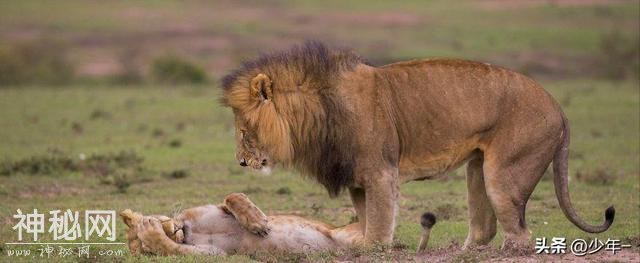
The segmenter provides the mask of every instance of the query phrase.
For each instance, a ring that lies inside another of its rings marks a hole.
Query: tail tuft
[[[423,228],[426,229],[431,229],[436,223],[436,217],[433,213],[429,212],[425,212],[421,217],[420,223]]]
[[[607,225],[611,225],[613,222],[615,215],[615,210],[614,206],[611,206],[607,208],[605,212],[605,220]]]

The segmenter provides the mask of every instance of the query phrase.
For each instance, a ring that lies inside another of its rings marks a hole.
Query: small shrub
[[[179,139],[174,139],[169,142],[169,146],[173,148],[178,148],[182,146],[182,141]]]
[[[128,179],[126,175],[127,174],[123,174],[116,176],[114,179],[114,184],[116,187],[118,192],[121,193],[126,193],[127,189],[131,186],[131,182]]]
[[[206,82],[207,78],[205,70],[199,66],[181,58],[174,56],[166,56],[155,59],[152,65],[151,72],[155,80],[161,83],[173,84],[188,83],[197,84]]]
[[[154,130],[153,128],[152,135],[154,137],[163,137],[165,134],[164,130],[163,130],[159,128],[155,128]]]
[[[289,195],[293,192],[289,189],[291,188],[286,187],[282,187],[278,189],[277,189],[276,193],[280,195]]]
[[[7,176],[13,174],[13,163],[10,161],[5,159],[0,162],[0,175]]]
[[[91,120],[104,119],[109,119],[112,117],[111,113],[105,111],[100,109],[96,109],[92,111],[89,117]]]
[[[71,125],[71,127],[72,131],[76,134],[82,134],[84,130],[83,126],[79,123],[77,122],[73,122]]]
[[[145,178],[146,170],[142,165],[144,159],[132,151],[123,151],[116,153],[101,154],[99,155],[95,154],[85,159],[74,159],[63,153],[58,151],[52,151],[46,155],[33,156],[12,162],[7,160],[0,163],[0,175],[9,176],[15,174],[44,175],[58,175],[71,172],[81,172],[83,175],[97,178],[102,184],[113,185],[117,188],[118,192],[126,192],[127,188],[134,182],[138,182],[149,181]]]
[[[592,129],[591,132],[591,136],[595,138],[599,138],[603,136],[603,134],[600,130],[596,129]]]
[[[624,36],[620,32],[616,31],[609,34],[602,36],[600,43],[600,58],[598,62],[601,70],[601,74],[605,77],[614,80],[620,80],[629,77],[638,78],[640,73],[640,51],[638,48],[639,44],[637,37],[632,40]]]
[[[33,156],[13,162],[3,161],[0,172],[3,175],[10,175],[19,173],[33,175],[57,175],[67,171],[77,171],[78,169],[77,165],[68,157],[57,154],[49,154],[47,155]]]
[[[166,174],[167,177],[174,179],[180,179],[185,178],[189,176],[189,171],[184,169],[177,169],[179,170],[174,170]]]

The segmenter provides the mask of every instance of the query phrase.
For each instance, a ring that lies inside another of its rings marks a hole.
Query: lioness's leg
[[[138,227],[138,232],[137,234],[144,247],[150,250],[157,255],[189,255],[193,254],[198,255],[225,255],[225,252],[221,249],[217,247],[208,245],[200,246],[202,245],[194,245],[180,244],[173,241],[166,235],[160,222],[157,218],[149,217],[144,217]]]
[[[349,191],[352,202],[356,211],[357,218],[359,225],[361,228],[362,233],[364,233],[366,229],[366,203],[365,190],[361,188],[349,188]]]
[[[478,157],[469,161],[467,168],[468,201],[469,221],[469,232],[463,248],[467,248],[474,245],[483,245],[487,244],[492,240],[496,233],[496,217],[485,189],[485,184],[483,172],[483,161],[482,157]]]
[[[388,244],[392,243],[395,225],[395,218],[397,214],[397,201],[399,194],[398,171],[396,167],[392,169],[383,169],[375,174],[371,174],[365,186],[366,214],[365,240],[367,243],[380,242]]]
[[[335,242],[337,242],[340,247],[351,247],[355,246],[362,245],[364,240],[364,233],[361,229],[360,223],[354,223],[333,229],[330,231],[331,237]]]

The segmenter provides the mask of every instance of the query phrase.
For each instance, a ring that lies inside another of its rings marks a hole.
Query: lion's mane
[[[357,65],[366,62],[350,51],[339,49],[330,49],[318,42],[309,41],[284,52],[265,54],[255,60],[244,62],[241,67],[223,78],[221,86],[223,90],[222,103],[232,108],[235,114],[240,114],[255,131],[261,144],[265,145],[282,164],[295,166],[305,174],[315,179],[325,187],[331,196],[337,196],[343,188],[352,183],[353,179],[355,148],[355,135],[350,120],[353,115],[345,105],[346,101],[336,94],[335,85],[342,72],[351,70]],[[250,80],[260,73],[268,75],[272,82],[273,103],[264,103],[250,99]]]

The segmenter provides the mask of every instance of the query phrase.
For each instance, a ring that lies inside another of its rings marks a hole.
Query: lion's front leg
[[[397,167],[393,169],[385,169],[377,172],[377,174],[371,174],[365,186],[366,214],[365,241],[368,243],[380,242],[386,244],[390,244],[393,239],[395,224],[395,218],[397,214],[397,200],[399,196],[399,191],[398,174]]]
[[[349,188],[349,191],[352,202],[356,212],[357,220],[359,226],[363,235],[366,228],[366,200],[365,189],[361,188]]]

